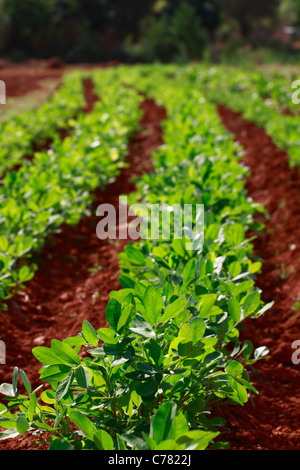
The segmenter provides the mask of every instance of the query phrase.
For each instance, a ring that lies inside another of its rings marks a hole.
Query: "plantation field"
[[[264,450],[299,449],[299,364],[298,355],[300,296],[300,212],[300,174],[299,105],[295,99],[297,72],[293,69],[278,70],[256,69],[248,71],[233,67],[193,64],[182,66],[172,64],[73,68],[59,71],[46,94],[32,107],[13,105],[0,117],[0,338],[6,361],[0,367],[0,449],[155,450]],[[100,205],[111,206],[120,217],[120,196],[127,196],[128,204],[150,208],[156,205],[167,208],[168,214],[193,207],[178,238],[174,214],[169,234],[164,232],[162,219],[150,223],[149,231],[158,229],[158,237],[131,237],[132,220],[121,238],[122,225],[117,217],[116,237],[99,238]],[[20,92],[16,102],[27,96]]]

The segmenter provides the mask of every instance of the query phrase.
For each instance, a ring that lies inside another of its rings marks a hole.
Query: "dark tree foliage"
[[[144,22],[141,36],[139,42],[127,48],[128,53],[135,59],[139,61],[151,62],[155,61],[166,62],[187,62],[191,60],[198,60],[202,58],[205,50],[209,41],[207,28],[203,25],[202,18],[198,14],[196,8],[188,2],[178,2],[177,8],[165,8],[163,12],[158,15],[151,15]]]
[[[249,39],[249,34],[262,18],[275,18],[280,0],[186,0],[0,0],[0,54],[16,60],[32,57],[45,58],[52,56],[58,56],[69,62],[87,61],[130,60],[126,52],[128,43],[144,42],[145,47],[150,48],[148,56],[155,60],[156,50],[159,56],[172,60],[176,56],[194,57],[198,50],[203,49],[206,41],[212,41],[216,30],[222,21],[226,22],[230,17],[237,21],[244,37]],[[194,21],[190,17],[190,10],[195,16]],[[295,0],[297,6],[300,0]]]
[[[264,18],[274,19],[277,16],[280,0],[269,0],[265,1],[259,0],[217,0],[217,1],[225,16],[233,18],[237,21],[240,26],[241,31],[244,37],[248,36],[253,28],[255,28],[260,20]]]
[[[139,24],[141,20],[150,13],[155,2],[154,0],[144,0],[140,1],[134,0],[110,0],[108,3],[112,13],[114,20],[113,22],[116,29],[120,38],[125,38],[128,36],[132,36],[135,40],[138,36],[139,30]]]
[[[154,0],[43,0],[2,0],[2,8],[5,13],[5,18],[0,19],[0,53],[7,55],[13,54],[15,57],[60,55],[64,60],[97,60],[113,58],[121,53],[123,39],[130,35],[135,38],[138,33],[140,20],[151,12]]]
[[[25,54],[39,48],[46,47],[46,42],[45,38],[53,34],[53,30],[49,17],[51,10],[51,0],[46,0],[42,2],[38,0],[28,0],[25,2],[20,2],[17,0],[4,0],[3,5],[3,9],[5,13],[5,21],[1,21],[1,31],[5,48],[9,51],[23,47]],[[40,31],[44,32],[43,36],[39,36]]]
[[[212,34],[218,26],[220,22],[220,6],[216,0],[170,0],[168,4],[167,10],[173,14],[182,4],[187,3],[192,6],[195,10],[197,17],[201,18],[201,21],[204,28]]]

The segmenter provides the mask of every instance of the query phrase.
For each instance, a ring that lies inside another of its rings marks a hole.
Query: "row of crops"
[[[214,102],[222,104],[242,114],[243,118],[253,122],[264,129],[278,147],[286,150],[289,156],[291,166],[299,165],[300,161],[299,153],[300,147],[299,133],[300,117],[298,113],[299,101],[299,82],[292,77],[288,78],[277,73],[270,76],[258,71],[251,72],[219,67],[191,71],[191,75],[194,79],[195,85],[204,91],[209,98]]]
[[[262,346],[254,350],[251,340],[240,341],[240,331],[246,318],[257,318],[272,306],[263,304],[259,288],[255,284],[255,275],[261,268],[261,261],[254,259],[252,242],[246,235],[249,229],[257,230],[253,215],[263,209],[248,198],[244,184],[249,170],[241,163],[242,150],[221,124],[214,102],[222,102],[256,120],[268,112],[268,124],[276,121],[288,124],[288,117],[281,114],[286,89],[282,76],[274,76],[271,88],[261,72],[246,77],[242,72],[193,65],[188,67],[158,66],[122,67],[100,71],[71,74],[57,93],[65,94],[66,104],[59,127],[70,127],[69,136],[62,141],[48,125],[53,142],[50,150],[36,152],[31,161],[24,159],[20,170],[6,173],[0,188],[0,296],[3,302],[23,286],[34,274],[33,256],[62,223],[75,224],[86,214],[91,202],[91,191],[112,181],[124,165],[130,136],[137,129],[140,116],[141,92],[165,107],[168,118],[163,122],[164,144],[153,153],[154,171],[142,176],[137,184],[137,192],[130,196],[131,201],[152,204],[204,205],[204,243],[197,249],[191,249],[192,233],[185,231],[182,239],[147,239],[128,244],[120,258],[120,291],[112,291],[106,310],[107,327],[92,325],[86,320],[77,336],[51,342],[51,347],[35,347],[32,354],[42,363],[39,380],[48,384],[47,390],[33,390],[25,372],[15,367],[11,384],[0,384],[0,391],[9,403],[0,405],[1,438],[13,437],[31,430],[51,433],[51,449],[158,450],[198,450],[227,447],[220,436],[224,422],[213,414],[217,406],[231,402],[242,406],[257,393],[249,378],[248,367],[269,352]],[[92,77],[99,100],[90,114],[81,113],[83,92],[82,79]],[[29,131],[25,150],[19,150],[19,161],[38,134]],[[26,389],[27,395],[17,393],[19,376]],[[68,94],[76,89],[78,93],[69,108]],[[5,133],[14,134],[4,123],[1,137],[5,142]],[[55,94],[48,106],[52,109],[59,99]],[[192,216],[193,227],[197,225],[197,213]],[[291,150],[291,163],[296,161]],[[291,136],[294,122],[291,118]],[[269,126],[267,132],[276,132]]]
[[[126,153],[128,136],[138,123],[140,113],[138,106],[140,99],[135,92],[110,82],[110,76],[104,75],[103,77],[95,76],[95,90],[104,97],[95,104],[93,113],[86,114],[81,113],[77,120],[68,120],[68,124],[71,128],[70,135],[62,141],[58,135],[54,135],[54,140],[50,150],[42,150],[35,153],[32,161],[24,160],[20,170],[8,172],[3,179],[0,188],[0,270],[0,298],[4,300],[20,289],[24,282],[32,278],[37,266],[31,261],[32,253],[43,245],[46,237],[55,232],[62,223],[76,224],[86,212],[91,202],[91,191],[108,183],[115,177],[119,169],[123,166]],[[73,93],[76,82],[82,84],[82,76],[72,74],[67,82],[70,86],[67,95]],[[79,104],[83,105],[82,96]],[[48,112],[44,116],[45,123]]]
[[[32,111],[23,112],[1,123],[0,148],[0,173],[1,175],[20,163],[26,155],[32,154],[32,143],[34,142],[36,146],[42,146],[47,140],[55,137],[56,133],[59,128],[64,129],[68,127],[68,123],[70,119],[76,116],[84,104],[84,88],[81,74],[76,73],[64,75],[63,82],[59,90],[54,93],[52,97],[36,110]]]

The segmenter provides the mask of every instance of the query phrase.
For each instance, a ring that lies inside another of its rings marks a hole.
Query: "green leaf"
[[[247,391],[246,387],[242,385],[234,378],[232,378],[231,381],[231,386],[234,391],[235,391],[235,395],[232,395],[232,399],[236,401],[238,403],[242,405],[247,402],[248,398]]]
[[[130,245],[129,245],[125,247],[125,250],[124,250],[127,256],[131,263],[141,266],[145,265],[145,259],[143,254],[139,250],[134,247]]]
[[[256,316],[257,317],[263,315],[267,310],[271,309],[274,304],[274,301],[271,302],[267,304],[261,309],[258,312]]]
[[[112,437],[106,431],[102,430],[98,430],[94,435],[94,440],[96,447],[100,450],[113,450],[114,448],[114,443]]]
[[[138,384],[136,391],[137,394],[143,397],[145,396],[145,397],[153,395],[156,393],[157,387],[156,382],[153,380],[149,381]]]
[[[12,415],[8,409],[5,405],[0,403],[0,416],[3,417],[3,416],[7,418],[12,418]]]
[[[230,290],[235,297],[237,297],[240,293],[249,291],[250,292],[253,288],[254,282],[251,280],[247,281],[244,281],[238,285],[229,283],[228,285],[230,289]]]
[[[141,315],[137,314],[132,323],[133,327],[128,328],[129,331],[137,335],[148,338],[152,338],[155,339],[156,335],[154,331],[148,322],[145,321]]]
[[[170,402],[166,402],[160,406],[155,414],[151,419],[150,428],[150,437],[154,439],[157,444],[167,439],[173,422],[175,418],[177,407],[175,403]]]
[[[173,239],[172,242],[172,246],[174,250],[177,254],[178,255],[182,258],[184,258],[186,253],[184,246],[183,241],[182,239]]]
[[[118,332],[118,324],[121,314],[121,306],[119,302],[115,299],[113,298],[108,301],[108,303],[106,309],[106,318],[108,322],[112,329],[116,332]]]
[[[69,391],[72,384],[74,374],[73,372],[70,374],[60,382],[56,390],[55,397],[56,401],[58,402],[64,397],[65,397],[68,392]]]
[[[197,413],[201,412],[205,407],[206,406],[206,402],[203,398],[199,397],[196,397],[188,406],[188,410],[194,414]]]
[[[202,319],[198,318],[194,318],[190,323],[189,325],[191,333],[191,339],[194,344],[201,339],[202,339],[206,329],[205,323]]]
[[[230,225],[225,229],[226,233],[226,239],[228,243],[232,246],[238,246],[243,242],[245,237],[244,233],[244,229],[242,225],[237,223]]]
[[[183,272],[182,277],[183,275],[183,280],[184,284],[188,283],[190,281],[195,277],[196,273],[196,263],[195,259],[190,259],[185,266]]]
[[[242,364],[237,361],[231,360],[227,365],[225,369],[226,373],[227,373],[235,377],[239,377],[243,372],[244,369]]]
[[[159,372],[156,367],[149,363],[139,362],[137,364],[137,368],[139,372],[143,372],[145,374],[150,375],[154,375]]]
[[[66,343],[64,343],[58,340],[55,339],[51,341],[51,347],[56,355],[60,358],[67,364],[71,366],[76,366],[80,364],[81,362],[79,357],[77,353]]]
[[[99,347],[97,348],[89,349],[88,352],[93,356],[100,356],[100,357],[105,355],[105,353],[103,347]]]
[[[76,336],[74,337],[65,338],[62,342],[67,344],[71,347],[78,346],[82,346],[86,344],[86,343],[85,339],[80,336]]]
[[[4,428],[5,429],[15,429],[16,427],[16,421],[8,418],[6,417],[0,417],[0,427]]]
[[[24,282],[28,281],[33,278],[34,274],[34,272],[30,270],[31,269],[27,266],[23,266],[19,271],[18,276],[20,282]]]
[[[190,430],[189,429],[188,423],[186,417],[182,414],[177,414],[173,420],[169,432],[167,436],[168,439],[176,440],[181,436]]]
[[[162,296],[160,292],[153,284],[147,287],[143,300],[143,303],[145,308],[144,317],[147,322],[153,327],[157,322],[164,306]]]
[[[42,347],[37,347],[33,348],[32,352],[34,355],[38,360],[39,361],[45,365],[66,364],[65,360],[64,360],[60,357],[57,356],[51,348],[40,346]]]
[[[191,352],[193,347],[193,342],[187,339],[182,341],[178,344],[178,353],[180,357],[188,356]]]
[[[78,411],[71,411],[69,415],[69,419],[80,429],[87,438],[88,439],[92,441],[94,440],[94,435],[96,434],[97,430],[97,429],[90,419],[80,412]]]
[[[29,251],[30,251],[33,245],[33,238],[29,237],[25,237],[22,235],[17,235],[15,238],[14,255],[18,257],[20,257]]]
[[[135,283],[130,277],[123,275],[122,274],[119,278],[119,282],[122,287],[124,288],[128,288],[133,289],[135,285]]]
[[[228,308],[230,316],[232,317],[236,324],[237,323],[238,323],[241,317],[241,310],[239,302],[235,298],[231,298],[228,302]]]
[[[144,439],[146,444],[145,449],[146,450],[154,450],[156,446],[156,444],[155,440],[150,437],[149,435],[144,432],[142,432],[143,439]]]
[[[256,272],[260,271],[261,267],[262,267],[262,263],[260,262],[253,262],[255,263],[251,263],[249,270],[251,274],[258,273]]]
[[[202,430],[193,430],[186,433],[180,437],[177,441],[178,443],[182,444],[182,443],[186,444],[184,449],[191,450],[205,450],[212,440],[220,434],[217,432],[209,432]]]
[[[187,303],[187,302],[184,295],[177,299],[166,308],[160,320],[161,323],[164,323],[168,321],[172,318],[174,318],[178,315],[184,310]]]
[[[203,296],[202,294],[200,301],[198,305],[199,311],[199,315],[201,318],[205,318],[209,317],[209,314],[211,310],[214,305],[217,298],[217,294],[204,294]]]
[[[116,436],[117,438],[118,450],[127,450],[126,445],[124,441],[121,436],[117,433]]]
[[[148,285],[148,283],[144,281],[142,281],[135,284],[134,293],[138,298],[142,303],[142,301],[144,296]]]
[[[72,370],[72,367],[69,366],[64,364],[56,364],[58,365],[53,365],[45,366],[42,370],[40,377],[41,380],[51,383],[52,382],[59,382],[65,378]]]
[[[258,394],[259,393],[250,382],[247,381],[241,377],[238,378],[238,379],[241,384],[245,387],[249,389],[255,393],[256,394]]]
[[[190,324],[188,323],[184,323],[180,329],[178,334],[178,338],[181,340],[182,339],[192,340],[191,339],[193,333],[193,330]]]
[[[253,344],[250,340],[246,340],[243,345],[241,349],[240,354],[242,354],[243,355],[245,359],[249,359],[251,357],[253,350]]]
[[[160,368],[162,366],[164,359],[162,350],[158,343],[152,339],[150,339],[145,346],[148,351],[149,355],[153,360],[156,365]]]
[[[29,424],[27,420],[24,416],[18,416],[16,420],[16,427],[19,434],[24,435],[27,431],[29,428]]]
[[[232,278],[234,278],[238,276],[241,272],[242,271],[242,267],[241,263],[235,261],[231,263],[228,269],[228,273],[231,274]]]
[[[87,343],[93,345],[91,346],[97,347],[99,342],[99,339],[95,330],[93,326],[86,320],[84,320],[82,327],[82,329],[83,335]]]
[[[49,449],[50,450],[58,451],[59,450],[65,451],[68,450],[74,450],[71,444],[66,440],[62,438],[55,438],[51,443]]]
[[[90,380],[90,374],[87,368],[82,366],[79,366],[75,371],[75,377],[79,386],[83,388],[87,388],[89,384]]]
[[[0,252],[5,253],[6,253],[7,249],[9,245],[7,238],[3,237],[5,236],[0,236]]]
[[[124,434],[121,436],[122,438],[131,448],[139,450],[148,450],[148,447],[147,442],[131,433],[132,434]]]
[[[246,317],[250,315],[259,307],[260,303],[260,295],[258,291],[255,291],[251,293],[245,298],[243,305],[244,317]]]
[[[184,445],[176,444],[178,443],[174,440],[168,439],[169,440],[165,440],[156,445],[153,450],[160,450],[164,451],[171,450],[182,450],[184,449]]]
[[[20,368],[19,374],[20,372],[20,377],[25,387],[28,394],[30,394],[32,389],[31,386],[31,384],[27,377],[26,373],[21,369]]]
[[[117,327],[117,331],[120,332],[122,328],[127,326],[132,320],[135,314],[135,302],[132,293],[131,293],[126,296],[126,297],[122,303],[121,310],[121,315],[118,322]]]
[[[124,288],[117,291],[113,291],[115,290],[110,291],[109,296],[109,297],[114,299],[118,301],[121,304],[127,296],[129,294],[134,292],[133,289],[128,288]]]
[[[29,421],[31,422],[33,421],[36,408],[38,402],[37,399],[36,395],[33,393],[30,398],[28,408],[27,416]]]
[[[127,351],[115,357],[112,363],[111,362],[111,367],[116,367],[121,365],[127,362],[131,359],[132,356],[130,352]]]
[[[118,338],[116,337],[116,333],[110,328],[102,328],[96,331],[101,340],[105,343],[111,344],[115,344],[118,342]]]
[[[126,344],[119,343],[117,344],[104,344],[103,347],[104,351],[106,355],[111,355],[113,356],[120,355],[125,352],[126,352]]]
[[[40,397],[44,403],[50,404],[54,404],[56,402],[55,398],[55,394],[54,390],[46,390],[42,392]]]

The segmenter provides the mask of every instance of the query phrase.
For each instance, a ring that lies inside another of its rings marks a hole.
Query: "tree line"
[[[213,42],[224,26],[228,25],[227,38],[231,33],[233,28],[239,29],[242,38],[251,41],[251,32],[273,27],[277,22],[280,11],[288,12],[293,22],[297,22],[300,12],[297,0],[269,0],[265,2],[258,0],[86,0],[27,0],[23,3],[18,0],[0,0],[0,54],[18,61],[27,57],[46,58],[52,56],[59,56],[67,62],[120,60],[125,61],[140,60],[149,61],[188,60],[200,57],[207,46]]]

